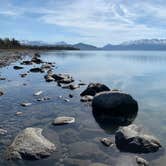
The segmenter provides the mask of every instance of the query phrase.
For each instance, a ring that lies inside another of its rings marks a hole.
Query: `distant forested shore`
[[[0,38],[0,49],[27,49],[42,50],[79,50],[79,49],[72,46],[65,45],[65,46],[58,45],[57,47],[57,45],[53,46],[54,45],[49,46],[49,45],[44,46],[30,45],[22,44],[17,40],[13,38],[12,39],[8,38],[3,38],[5,39]]]

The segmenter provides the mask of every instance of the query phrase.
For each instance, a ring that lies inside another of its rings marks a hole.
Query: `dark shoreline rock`
[[[18,70],[23,69],[23,67],[19,66],[14,66],[13,69]]]
[[[115,141],[117,148],[121,151],[127,152],[140,153],[150,153],[158,151],[161,146],[160,142],[154,136],[145,134],[142,131],[139,127],[133,124],[126,127],[123,127],[117,131],[115,137]]]
[[[86,89],[79,95],[81,96],[90,95],[91,96],[95,96],[97,93],[105,91],[110,91],[109,87],[106,86],[106,85],[98,83],[90,83]]]

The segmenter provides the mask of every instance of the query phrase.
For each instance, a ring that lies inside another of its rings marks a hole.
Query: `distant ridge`
[[[166,50],[166,39],[142,39],[140,40],[136,40],[123,42],[119,44],[108,44],[103,47],[97,47],[93,45],[84,43],[70,44],[67,43],[63,41],[59,42],[52,43],[48,43],[41,41],[26,41],[28,40],[21,41],[21,43],[30,45],[35,46],[33,45],[40,46],[71,46],[78,49],[83,50]]]

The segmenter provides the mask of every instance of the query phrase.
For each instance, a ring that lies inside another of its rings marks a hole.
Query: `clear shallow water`
[[[1,145],[0,156],[2,159],[0,162],[1,165],[47,165],[72,165],[71,162],[77,159],[92,163],[97,162],[114,165],[121,166],[135,165],[135,154],[125,153],[120,153],[115,146],[111,148],[104,147],[100,142],[98,138],[111,136],[113,140],[115,136],[104,131],[95,120],[91,112],[91,108],[88,104],[80,103],[79,93],[85,89],[85,87],[72,91],[58,87],[55,83],[46,83],[43,77],[45,74],[33,73],[29,73],[27,77],[21,78],[19,74],[29,70],[32,66],[27,66],[22,70],[14,70],[12,64],[11,66],[0,69],[1,77],[7,77],[6,81],[0,81],[0,87],[6,94],[0,97],[0,127],[8,130],[8,134],[0,137],[0,147]],[[166,144],[165,136],[166,138],[166,101],[166,52],[152,51],[80,51],[62,51],[57,52],[45,52],[41,55],[43,60],[52,62],[56,62],[55,73],[70,73],[78,83],[81,80],[86,83],[95,82],[101,82],[113,89],[120,89],[131,94],[138,102],[139,106],[139,111],[134,123],[142,126],[150,133],[159,138],[164,148]],[[43,128],[46,137],[57,145],[57,151],[49,158],[39,161],[16,161],[18,162],[6,161],[2,158],[6,147],[20,130],[30,126]],[[140,155],[149,160],[151,165],[164,166],[166,159],[165,151],[152,154]],[[53,118],[60,115],[73,116],[77,119],[75,124],[55,127],[51,125]],[[42,89],[44,96],[50,96],[51,100],[38,103],[32,93]],[[32,106],[24,108],[19,105],[23,101],[32,102]],[[60,96],[67,98],[69,93],[74,94],[74,98],[70,99],[70,102],[65,102]],[[20,117],[14,114],[18,111],[24,112]],[[77,154],[78,151],[84,153],[80,155]],[[83,147],[94,147],[90,149]],[[26,87],[22,83],[27,83]]]

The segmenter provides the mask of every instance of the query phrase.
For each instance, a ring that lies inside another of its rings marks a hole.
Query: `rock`
[[[56,81],[60,82],[58,83],[62,83],[66,84],[74,82],[74,80],[70,75],[66,74],[53,74],[52,76],[55,80]]]
[[[73,94],[69,94],[69,97],[72,98],[75,96]]]
[[[0,128],[0,135],[3,135],[7,134],[7,130]]]
[[[31,61],[24,61],[20,64],[23,65],[32,65],[34,63]]]
[[[18,134],[12,143],[7,149],[6,154],[6,158],[9,159],[22,159],[31,160],[44,158],[50,156],[55,150],[56,149],[55,145],[48,140],[42,135],[42,131],[44,131],[40,128],[26,128]]]
[[[136,116],[138,111],[138,105],[136,101],[136,100],[133,99],[131,95],[121,92],[113,91],[110,91],[106,92],[102,92],[98,94],[93,98],[92,105],[94,116],[103,118],[103,121],[112,121],[112,123],[114,118],[114,121],[122,125],[127,125],[131,123]]]
[[[20,104],[21,106],[26,107],[32,105],[32,103],[28,103],[24,102]]]
[[[43,63],[43,61],[37,57],[34,56],[31,60],[31,62],[38,64]]]
[[[48,74],[44,76],[44,77],[47,83],[48,82],[55,81],[55,79],[50,75]]]
[[[75,118],[74,117],[70,117],[62,116],[63,117],[58,117],[53,120],[52,124],[55,125],[60,125],[74,123],[75,122]]]
[[[24,68],[20,66],[19,66],[15,66],[13,67],[15,70],[19,70]]]
[[[35,53],[34,56],[35,57],[36,57],[40,58],[41,57],[39,53]]]
[[[62,86],[62,88],[71,89],[69,90],[74,90],[80,87],[79,85],[69,84],[71,85]]]
[[[22,114],[23,112],[18,111],[18,113],[17,111],[15,115],[17,115],[17,116]]]
[[[104,138],[100,139],[101,143],[105,144],[103,145],[110,147],[108,146],[113,146],[113,143],[111,138]]]
[[[90,83],[86,89],[79,95],[83,96],[88,95],[95,96],[97,93],[105,91],[110,91],[110,90],[106,85],[98,83]]]
[[[82,82],[77,84],[80,86],[85,86],[87,84]]]
[[[0,91],[0,96],[4,95],[4,92]]]
[[[120,129],[116,132],[115,139],[116,146],[117,146],[119,150],[128,152],[141,153],[149,153],[158,151],[161,146],[160,142],[153,136],[145,134],[142,131],[139,127],[133,124],[126,127],[124,127]]]
[[[149,162],[144,159],[140,157],[136,156],[136,163],[140,166],[148,166],[149,164]]]
[[[63,100],[66,102],[70,102],[70,100],[66,98]]]
[[[93,100],[93,96],[87,95],[83,96],[82,96],[80,100],[82,102],[91,102]]]
[[[23,78],[27,76],[29,74],[26,73],[24,73],[19,75]]]
[[[6,78],[2,77],[1,76],[0,80],[6,80]]]
[[[39,68],[32,68],[31,67],[30,72],[39,72],[43,73],[44,72],[43,69]]]
[[[54,68],[54,65],[46,63],[47,64],[44,64],[40,67],[43,69],[47,69],[47,70],[52,68],[53,66]]]
[[[39,92],[36,92],[35,91],[34,96],[38,96],[42,94],[44,92],[42,91],[37,91]]]

